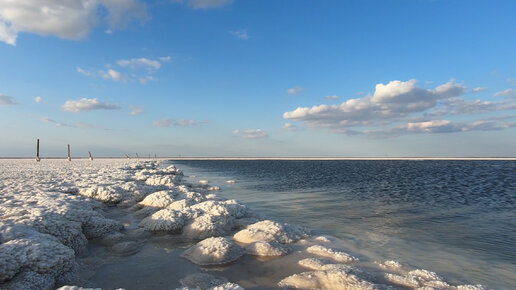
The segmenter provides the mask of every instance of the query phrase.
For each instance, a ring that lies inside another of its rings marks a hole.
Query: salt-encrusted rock
[[[187,237],[193,239],[204,239],[210,237],[223,236],[229,234],[233,226],[233,220],[235,219],[229,216],[215,215],[205,214],[194,219],[183,228],[183,234]]]
[[[211,200],[199,203],[189,207],[194,210],[200,210],[205,213],[214,216],[231,216],[235,218],[239,218],[243,217],[247,214],[248,210],[246,206],[238,204],[235,200],[219,201]]]
[[[49,290],[54,289],[56,281],[53,275],[49,274],[41,274],[34,271],[28,270],[24,270],[17,275],[11,280],[5,284],[1,285],[1,289],[9,290],[28,289]]]
[[[434,272],[429,271],[421,269],[417,269],[409,272],[405,275],[400,275],[388,273],[387,272],[384,276],[389,282],[403,286],[415,288],[425,287],[442,288],[447,288],[451,286],[448,283],[444,282],[442,278]]]
[[[123,225],[117,221],[110,219],[99,217],[94,216],[83,225],[83,229],[85,236],[89,239],[96,238],[100,238],[108,234],[112,233],[117,232],[123,229]]]
[[[206,188],[208,189],[206,190],[211,191],[218,191],[222,189],[218,186],[211,186]]]
[[[231,184],[233,184],[237,182],[234,180],[227,180],[226,183]]]
[[[117,204],[123,200],[123,190],[119,187],[114,187],[110,186],[106,187],[102,186],[98,186],[90,188],[84,189],[79,189],[79,194],[110,204]]]
[[[370,290],[381,289],[377,285],[359,278],[355,275],[346,272],[341,270],[329,270],[327,271],[322,271],[304,272],[299,274],[295,274],[284,279],[279,282],[278,285],[285,288],[304,289],[336,289],[349,290]]]
[[[167,190],[163,190],[165,191],[159,191],[151,194],[145,197],[142,201],[138,203],[139,206],[144,207],[151,207],[164,208],[171,204],[174,200],[173,195],[174,197],[174,195],[173,191]]]
[[[313,254],[320,256],[327,257],[339,262],[351,262],[358,261],[358,258],[356,258],[344,252],[335,250],[333,249],[318,245],[314,245],[306,249],[307,252]]]
[[[182,210],[187,208],[196,203],[192,201],[187,199],[180,199],[182,200],[178,200],[171,203],[167,206],[168,209],[177,210]]]
[[[104,290],[101,288],[85,288],[77,286],[71,286],[65,285],[67,286],[63,286],[55,290]]]
[[[151,176],[146,179],[145,182],[148,185],[155,185],[159,186],[161,185],[171,187],[175,186],[175,184],[181,180],[181,176],[177,175],[169,175],[161,176],[157,175],[159,176]]]
[[[269,241],[259,241],[251,244],[245,247],[247,254],[258,256],[281,256],[286,255],[292,250],[287,246],[273,241],[267,242]]]
[[[194,263],[201,266],[226,264],[235,261],[243,255],[244,251],[241,247],[227,238],[219,237],[213,237],[204,240],[191,247],[184,252],[182,256]]]
[[[245,290],[245,289],[237,284],[229,282],[226,282],[226,283],[216,286],[210,288],[207,290]]]
[[[238,232],[234,235],[233,239],[239,242],[249,244],[258,241],[274,241],[282,243],[292,243],[308,235],[307,231],[300,227],[294,226],[287,224],[282,224],[269,220],[265,220],[256,223],[249,226],[245,229]]]
[[[199,180],[199,183],[204,185],[209,183],[209,181],[207,180]]]
[[[189,275],[181,279],[180,278],[180,282],[184,287],[206,289],[223,284],[229,281],[225,278],[220,276],[215,276],[205,273],[197,273],[195,274]]]
[[[386,269],[390,269],[397,270],[402,268],[403,267],[402,264],[396,261],[392,260],[387,260],[382,263],[380,262],[374,262],[381,268]]]
[[[332,241],[326,236],[317,236],[319,237],[315,237],[314,240],[320,242],[326,243],[330,243]]]
[[[478,284],[476,285],[461,285],[457,286],[457,290],[488,290],[488,288],[484,285]]]
[[[139,226],[143,227],[147,230],[154,231],[179,232],[183,227],[187,218],[184,212],[168,209],[162,209],[144,219],[140,222]]]

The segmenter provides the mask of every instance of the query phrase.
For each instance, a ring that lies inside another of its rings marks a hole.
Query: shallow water
[[[181,161],[170,161],[185,171],[188,181],[195,182],[201,179],[208,179],[211,185],[218,185],[223,189],[217,195],[238,200],[270,218],[309,227],[318,232],[331,234],[345,239],[355,251],[379,260],[394,259],[410,265],[435,271],[454,283],[481,283],[496,289],[516,289],[516,162],[512,161],[264,161]],[[235,184],[224,183],[230,179],[236,180]]]

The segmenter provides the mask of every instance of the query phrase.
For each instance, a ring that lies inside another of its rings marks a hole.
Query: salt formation
[[[194,289],[222,290],[243,290],[245,289],[236,284],[227,281],[227,279],[223,277],[210,275],[205,273],[196,273],[198,274],[193,274],[186,277],[180,280],[180,283],[185,287],[181,288],[176,288],[181,290]]]
[[[259,241],[251,244],[245,247],[246,252],[251,255],[262,256],[282,256],[288,254],[291,250],[289,247],[276,242]]]
[[[303,228],[287,224],[283,224],[269,220],[264,220],[251,225],[245,229],[238,232],[233,236],[233,240],[247,244],[259,241],[273,241],[281,243],[292,243],[308,235],[307,231]]]
[[[314,258],[305,258],[307,259],[303,259],[298,262],[299,265],[312,270],[344,270],[348,272],[355,273],[359,272],[355,270],[355,269],[348,265],[342,264],[326,264],[322,261],[318,259]]]
[[[184,252],[182,256],[196,264],[201,266],[226,264],[234,261],[241,257],[244,253],[243,249],[229,239],[221,237],[212,237],[204,240],[191,247]]]
[[[451,287],[448,283],[444,282],[443,279],[434,272],[426,270],[417,269],[409,272],[405,275],[401,275],[386,273],[385,278],[389,281],[395,284],[412,288],[428,287],[441,289]]]
[[[185,223],[185,215],[183,212],[169,209],[164,209],[156,212],[150,216],[142,220],[139,225],[150,231],[158,231],[175,232],[179,232],[183,227]]]
[[[330,270],[326,271],[322,271],[304,272],[299,274],[295,274],[284,279],[279,282],[278,286],[286,288],[305,289],[325,289],[356,290],[367,290],[382,289],[379,286],[359,278],[359,277],[344,270]]]
[[[358,261],[358,258],[356,258],[346,253],[341,251],[337,251],[333,249],[318,245],[314,245],[306,249],[307,252],[313,254],[324,257],[332,258],[334,260],[338,262],[349,262]]]
[[[164,208],[171,204],[174,200],[174,192],[170,190],[163,190],[165,191],[161,191],[155,192],[146,196],[143,200],[138,203],[138,206],[143,207],[151,207]]]

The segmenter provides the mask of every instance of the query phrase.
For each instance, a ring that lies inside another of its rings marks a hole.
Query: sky
[[[402,0],[344,0],[340,1],[270,0],[0,0],[0,157],[34,157],[36,138],[41,140],[41,156],[66,156],[66,144],[71,144],[73,156],[87,156],[90,150],[94,156],[139,156],[279,157],[516,157],[516,1]]]

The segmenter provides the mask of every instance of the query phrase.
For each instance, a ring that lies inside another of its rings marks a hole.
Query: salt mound
[[[209,181],[207,180],[199,180],[199,183],[204,185],[209,183]]]
[[[183,227],[185,223],[185,213],[179,211],[168,209],[163,209],[158,211],[150,216],[142,220],[139,224],[140,227],[144,227],[146,230],[153,231],[159,231],[176,232],[180,231]]]
[[[79,194],[101,201],[105,203],[113,204],[117,204],[123,200],[123,191],[121,188],[108,186],[109,187],[97,186],[99,187],[94,187],[86,189],[80,189]]]
[[[55,290],[104,290],[101,288],[86,288],[75,286],[71,286],[65,285],[67,286],[63,286]]]
[[[33,289],[49,289],[47,290],[53,289],[56,282],[56,279],[52,275],[48,274],[42,274],[29,270],[24,270],[17,275],[13,279],[2,285],[1,285],[3,290]]]
[[[193,239],[204,239],[209,237],[222,236],[227,235],[231,230],[233,226],[233,217],[210,215],[206,214],[201,216],[194,219],[188,224],[183,228],[183,234],[187,237]]]
[[[299,274],[295,274],[284,279],[279,282],[278,285],[285,288],[308,289],[325,289],[356,290],[367,290],[380,289],[378,286],[372,283],[361,279],[354,275],[341,270],[330,270],[328,271],[324,271],[304,272]]]
[[[318,245],[314,245],[306,249],[308,253],[314,254],[320,256],[331,258],[339,262],[349,262],[358,261],[358,258],[356,258],[346,253],[341,251],[337,251],[333,249]]]
[[[234,184],[237,182],[234,180],[227,180],[226,183],[230,184]]]
[[[175,186],[175,183],[179,182],[181,180],[181,176],[177,175],[168,175],[162,176],[156,175],[158,176],[151,176],[146,179],[145,182],[148,185],[161,186],[159,185],[171,187]]]
[[[174,197],[174,193],[171,191],[163,190],[165,191],[159,191],[151,194],[146,197],[140,202],[138,204],[139,206],[146,207],[153,207],[164,208],[171,204],[174,200],[173,195]]]
[[[214,216],[231,216],[235,218],[241,218],[247,215],[248,211],[247,207],[243,205],[239,204],[234,200],[219,201],[213,200],[207,200],[209,201],[202,202],[194,205],[189,208],[195,210],[200,210],[205,213]]]
[[[83,231],[85,235],[88,239],[105,237],[105,235],[117,232],[123,229],[123,225],[118,222],[118,221],[97,216],[93,216],[87,221],[83,225]]]
[[[457,290],[488,290],[488,288],[486,286],[479,284],[475,285],[461,285],[457,286]]]
[[[396,261],[392,260],[388,260],[382,263],[378,262],[374,262],[381,268],[386,269],[396,269],[394,270],[400,269],[402,268],[402,264]]]
[[[294,226],[287,224],[282,224],[269,220],[265,220],[256,223],[249,226],[245,229],[238,232],[233,236],[233,239],[239,242],[247,244],[259,241],[275,241],[281,243],[292,243],[302,238],[303,237],[307,236],[307,231],[300,227]]]
[[[243,249],[229,239],[221,237],[212,237],[204,240],[186,250],[181,256],[198,265],[204,266],[209,265],[219,265],[229,263],[235,261],[243,255]]]
[[[175,201],[171,203],[166,207],[169,209],[178,210],[182,210],[186,208],[191,206],[191,205],[195,204],[193,201],[185,199],[183,199],[181,200]]]
[[[427,270],[418,269],[409,272],[405,275],[400,275],[387,273],[383,276],[392,283],[397,284],[403,286],[414,288],[426,287],[441,288],[447,288],[451,286],[448,283],[444,282],[442,278],[435,273]]]
[[[292,250],[286,246],[276,242],[259,241],[251,244],[245,247],[246,252],[251,255],[262,256],[279,256],[286,255]]]

